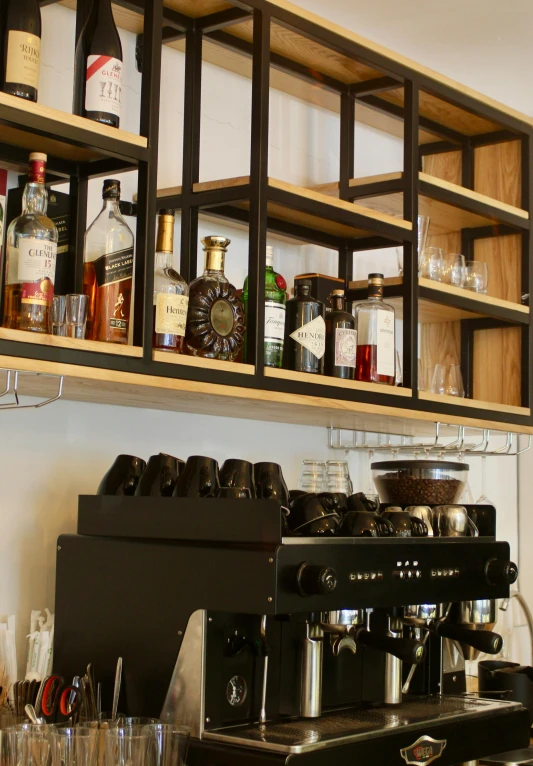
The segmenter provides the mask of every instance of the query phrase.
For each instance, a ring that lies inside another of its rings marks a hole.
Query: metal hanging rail
[[[347,451],[372,452],[389,452],[395,455],[412,455],[424,458],[435,457],[442,459],[452,455],[461,457],[468,456],[508,456],[515,457],[531,450],[532,438],[530,434],[527,438],[527,443],[525,447],[520,446],[520,435],[508,431],[505,435],[505,443],[498,447],[491,447],[491,439],[504,436],[503,432],[493,432],[488,429],[480,429],[468,428],[469,431],[481,431],[481,441],[467,441],[464,426],[457,426],[457,437],[446,442],[440,433],[440,425],[438,421],[435,425],[435,435],[423,441],[410,437],[335,428],[328,428],[329,444],[330,448]]]
[[[38,409],[61,399],[63,391],[64,376],[59,376],[32,372],[4,369],[0,371],[6,373],[6,382],[4,390],[0,394],[0,398],[12,394],[14,398],[14,402],[0,403],[0,410],[6,410],[15,409],[19,410],[28,409]],[[31,376],[41,378],[55,379],[58,383],[57,393],[45,400],[41,401],[36,404],[20,404],[19,378],[22,376]],[[13,379],[13,386],[10,385]]]

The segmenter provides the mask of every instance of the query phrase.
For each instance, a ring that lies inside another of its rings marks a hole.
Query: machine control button
[[[413,571],[411,570],[407,570],[406,575],[407,579],[413,579],[414,575]]]
[[[454,572],[454,577],[458,577],[460,575],[460,571],[459,569],[455,569]]]
[[[338,580],[336,571],[333,568],[307,564],[305,562],[300,565],[297,575],[297,585],[299,593],[303,596],[320,595],[328,595],[336,589]]]
[[[437,576],[437,571],[435,570],[431,570],[431,577],[433,578]]]
[[[422,575],[422,571],[420,570],[416,570],[416,577],[417,579],[421,579]]]
[[[517,581],[518,571],[517,565],[513,562],[507,561],[499,561],[498,559],[492,558],[485,564],[485,577],[489,585],[497,586],[506,585],[510,585]]]
[[[379,580],[383,580],[383,572],[379,571],[378,573],[377,571],[377,579]]]

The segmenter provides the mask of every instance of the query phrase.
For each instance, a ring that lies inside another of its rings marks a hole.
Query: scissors
[[[82,700],[82,695],[81,690],[77,686],[71,685],[66,686],[64,680],[61,676],[56,674],[49,677],[45,680],[42,696],[41,705],[41,715],[47,723],[63,723],[72,719],[74,724],[77,720]]]

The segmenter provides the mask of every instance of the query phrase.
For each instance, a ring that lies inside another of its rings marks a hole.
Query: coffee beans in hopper
[[[439,479],[423,478],[415,478],[407,473],[390,472],[375,478],[375,484],[379,495],[383,502],[399,505],[439,505],[456,503],[465,483],[452,477]]]

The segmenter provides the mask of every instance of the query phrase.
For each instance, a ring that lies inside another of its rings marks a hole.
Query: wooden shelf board
[[[141,358],[143,354],[142,348],[128,345],[106,343],[88,340],[81,340],[55,336],[43,333],[30,332],[18,330],[13,330],[5,328],[0,328],[0,340],[8,340],[23,343],[44,346],[61,349],[70,349],[114,355]]]
[[[289,380],[302,383],[308,383],[314,385],[330,386],[349,390],[379,393],[385,393],[389,395],[395,395],[408,398],[412,396],[412,390],[405,388],[375,384],[356,381],[344,380],[324,375],[325,376],[298,372],[289,370],[265,367],[264,373],[266,377],[282,380]]]
[[[210,369],[214,371],[220,371],[237,373],[251,375],[255,375],[255,366],[236,362],[232,362],[213,359],[208,359],[169,352],[159,351],[153,351],[153,360],[157,362],[206,369]]]
[[[92,134],[96,138],[111,138],[124,144],[125,154],[128,146],[143,149],[147,149],[147,139],[143,137],[90,120],[86,118],[71,114],[36,103],[31,102],[0,92],[0,112],[15,125],[2,125],[2,142],[21,147],[34,150],[37,144],[40,151],[47,151],[53,156],[71,160],[85,162],[103,156],[99,151],[68,143],[47,136],[43,137],[37,137],[27,128],[16,128],[18,113],[20,122],[23,122],[23,115],[28,114],[39,117],[44,120],[57,123],[58,127],[65,124]]]
[[[494,306],[518,312],[525,315],[529,315],[530,307],[485,295],[478,294],[467,290],[420,277],[419,286],[432,291],[435,300],[419,299],[419,310],[418,319],[419,323],[439,323],[452,322],[464,319],[482,318],[490,314],[485,307]],[[477,307],[469,311],[445,304],[446,296],[457,296],[474,301]],[[395,308],[397,318],[403,318],[403,301],[401,297],[389,296],[384,300]],[[368,284],[367,280],[349,282],[349,290],[366,290]],[[384,279],[385,286],[400,286],[404,283],[401,277],[393,277]]]
[[[303,425],[364,430],[373,432],[412,435],[434,435],[434,423],[438,420],[455,425],[504,431],[510,429],[517,433],[533,433],[533,428],[457,415],[451,418],[419,410],[414,410],[311,396],[205,383],[51,362],[45,362],[17,357],[0,356],[0,369],[7,369],[65,376],[63,398],[92,403],[184,412]],[[52,379],[20,376],[20,393],[43,398],[57,393],[57,382]],[[489,406],[496,411],[496,405]]]
[[[430,392],[422,391],[419,394],[419,399],[423,401],[452,404],[459,407],[471,407],[473,408],[518,415],[527,417],[531,415],[531,410],[527,408],[515,406],[475,400],[452,396],[435,394]]]

